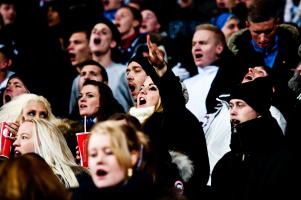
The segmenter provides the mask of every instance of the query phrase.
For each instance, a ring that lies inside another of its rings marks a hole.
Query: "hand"
[[[79,146],[76,146],[76,159],[75,157],[76,161],[76,162],[80,163],[81,158],[80,157]]]
[[[157,45],[151,42],[150,37],[151,36],[147,35],[147,44],[149,51],[149,55],[147,57],[151,63],[155,68],[161,69],[166,66],[166,63],[164,59],[164,52],[160,49],[159,49]]]
[[[13,122],[7,122],[6,127],[8,130],[10,134],[9,134],[8,138],[12,139],[13,140],[17,139],[16,138],[19,127],[20,126],[19,123]]]

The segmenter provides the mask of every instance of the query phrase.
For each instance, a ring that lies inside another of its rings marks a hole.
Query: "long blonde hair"
[[[65,185],[67,187],[76,187],[79,185],[75,175],[75,173],[81,170],[84,171],[79,165],[77,165],[73,156],[62,133],[55,124],[51,122],[44,119],[31,119],[26,121],[32,122],[34,125],[33,131],[32,133],[34,137],[34,144],[35,152],[45,159],[45,160],[55,173]]]

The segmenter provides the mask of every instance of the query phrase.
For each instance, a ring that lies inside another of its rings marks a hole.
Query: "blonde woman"
[[[15,142],[13,143],[15,156],[23,155],[24,154],[33,152],[38,154],[45,159],[45,160],[52,169],[53,171],[64,184],[68,188],[73,187],[77,187],[79,184],[76,177],[77,175],[81,175],[84,171],[84,169],[76,164],[73,155],[68,147],[64,137],[62,133],[55,124],[51,122],[44,119],[36,119],[28,119],[21,123],[17,135]]]
[[[117,199],[117,197],[131,197],[131,199],[136,199],[135,197],[142,199],[148,195],[153,195],[149,193],[152,187],[152,181],[150,177],[143,172],[146,172],[145,164],[148,161],[144,159],[149,149],[148,144],[148,140],[144,134],[133,127],[128,125],[122,120],[108,120],[95,124],[93,127],[88,142],[88,164],[93,182],[92,186],[80,187],[73,195],[73,199],[94,199],[93,196],[102,196],[103,199]]]
[[[7,126],[12,133],[16,134],[17,131],[19,126],[20,122],[27,119],[36,118],[41,118],[54,122],[58,121],[57,120],[53,113],[52,114],[51,106],[48,100],[42,96],[30,93],[30,94],[25,93],[27,94],[22,94],[14,98],[14,99],[7,103],[3,105],[0,109],[0,122],[4,121],[8,123],[8,126]]]

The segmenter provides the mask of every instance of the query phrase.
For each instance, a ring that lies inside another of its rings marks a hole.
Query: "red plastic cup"
[[[86,167],[88,167],[88,156],[87,149],[88,141],[88,137],[90,133],[91,132],[83,132],[79,133],[76,133],[77,141],[79,149],[81,161],[81,166]]]
[[[9,157],[11,150],[13,142],[14,141],[10,138],[8,137],[11,137],[11,133],[9,131],[6,127],[7,123],[5,122],[1,122],[0,125],[0,156],[2,157],[9,158]]]

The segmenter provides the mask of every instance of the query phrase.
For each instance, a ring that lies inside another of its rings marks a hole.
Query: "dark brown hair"
[[[29,153],[22,156],[11,159],[4,161],[0,164],[0,200],[39,200],[41,199],[46,200],[71,200],[71,195],[52,170],[42,157],[37,154],[33,153]]]

